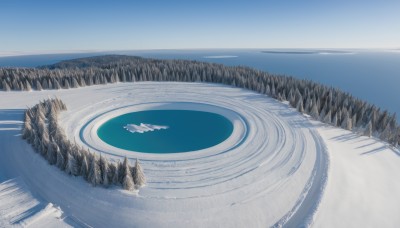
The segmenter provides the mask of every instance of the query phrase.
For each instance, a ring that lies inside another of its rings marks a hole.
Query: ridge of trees
[[[26,110],[24,118],[24,127],[22,133],[22,137],[30,143],[36,152],[41,155],[47,160],[49,164],[57,167],[69,175],[76,176],[81,176],[88,182],[95,186],[109,187],[111,185],[117,185],[122,187],[127,190],[133,190],[143,186],[146,182],[144,172],[137,158],[134,167],[130,166],[129,160],[125,157],[123,162],[114,163],[109,161],[104,156],[95,154],[68,140],[63,130],[58,124],[57,119],[59,112],[67,109],[66,105],[58,98],[54,98],[45,100],[34,106]]]
[[[111,55],[94,57],[65,61],[49,66],[38,68],[0,68],[0,89],[5,91],[20,90],[67,89],[102,84],[122,82],[151,81],[172,81],[217,83],[252,90],[259,93],[268,95],[281,101],[286,101],[300,112],[311,115],[314,119],[364,135],[377,137],[395,147],[399,147],[400,139],[400,128],[397,122],[396,114],[392,114],[338,89],[326,86],[307,80],[303,80],[281,75],[276,75],[246,67],[239,66],[231,67],[218,64],[184,60],[160,60],[126,56]]]

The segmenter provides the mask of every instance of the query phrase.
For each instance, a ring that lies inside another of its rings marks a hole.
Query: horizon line
[[[45,50],[23,51],[0,51],[0,58],[5,57],[29,56],[40,55],[65,54],[83,54],[111,52],[116,52],[153,51],[187,51],[194,50],[192,51],[221,50],[264,50],[262,49],[271,50],[354,50],[365,51],[370,50],[393,51],[400,51],[400,48],[396,47],[388,48],[381,47],[361,48],[335,48],[325,47],[321,48],[311,47],[291,47],[293,48],[285,47],[277,47],[253,48],[248,48],[165,48],[143,49],[92,49],[84,50],[86,49],[64,50]]]

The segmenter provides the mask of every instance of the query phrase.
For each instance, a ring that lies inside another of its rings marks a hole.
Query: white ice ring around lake
[[[185,102],[149,102],[151,103],[146,103],[124,106],[100,114],[93,118],[84,125],[80,131],[80,138],[86,145],[95,150],[107,154],[125,156],[130,158],[134,158],[139,156],[144,157],[150,157],[153,159],[162,159],[166,160],[179,159],[183,156],[179,155],[168,154],[167,156],[161,156],[160,154],[146,155],[144,153],[127,150],[116,147],[106,143],[98,136],[98,129],[106,122],[113,118],[123,114],[148,110],[183,110],[206,111],[222,115],[230,121],[233,125],[233,132],[226,140],[214,146],[196,151],[190,153],[193,155],[185,155],[184,159],[208,156],[214,156],[220,153],[224,153],[228,151],[233,147],[237,146],[246,137],[247,131],[247,127],[245,122],[239,114],[231,110],[217,106],[203,103]],[[139,128],[139,130],[143,130],[144,126]]]

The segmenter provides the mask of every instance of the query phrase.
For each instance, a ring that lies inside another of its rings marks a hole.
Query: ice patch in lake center
[[[169,128],[168,126],[156,125],[142,123],[139,125],[131,124],[127,124],[124,128],[132,133],[143,133],[156,130],[168,129]]]

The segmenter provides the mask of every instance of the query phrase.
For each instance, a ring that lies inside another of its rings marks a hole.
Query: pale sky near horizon
[[[165,49],[230,48],[400,48],[400,0],[343,0],[329,1],[307,0],[302,1],[286,0],[242,1],[215,0],[191,1],[177,0],[163,1],[159,0],[139,1],[99,1],[89,0],[85,1],[19,0],[0,0],[0,52],[31,52],[35,51],[112,50]]]

